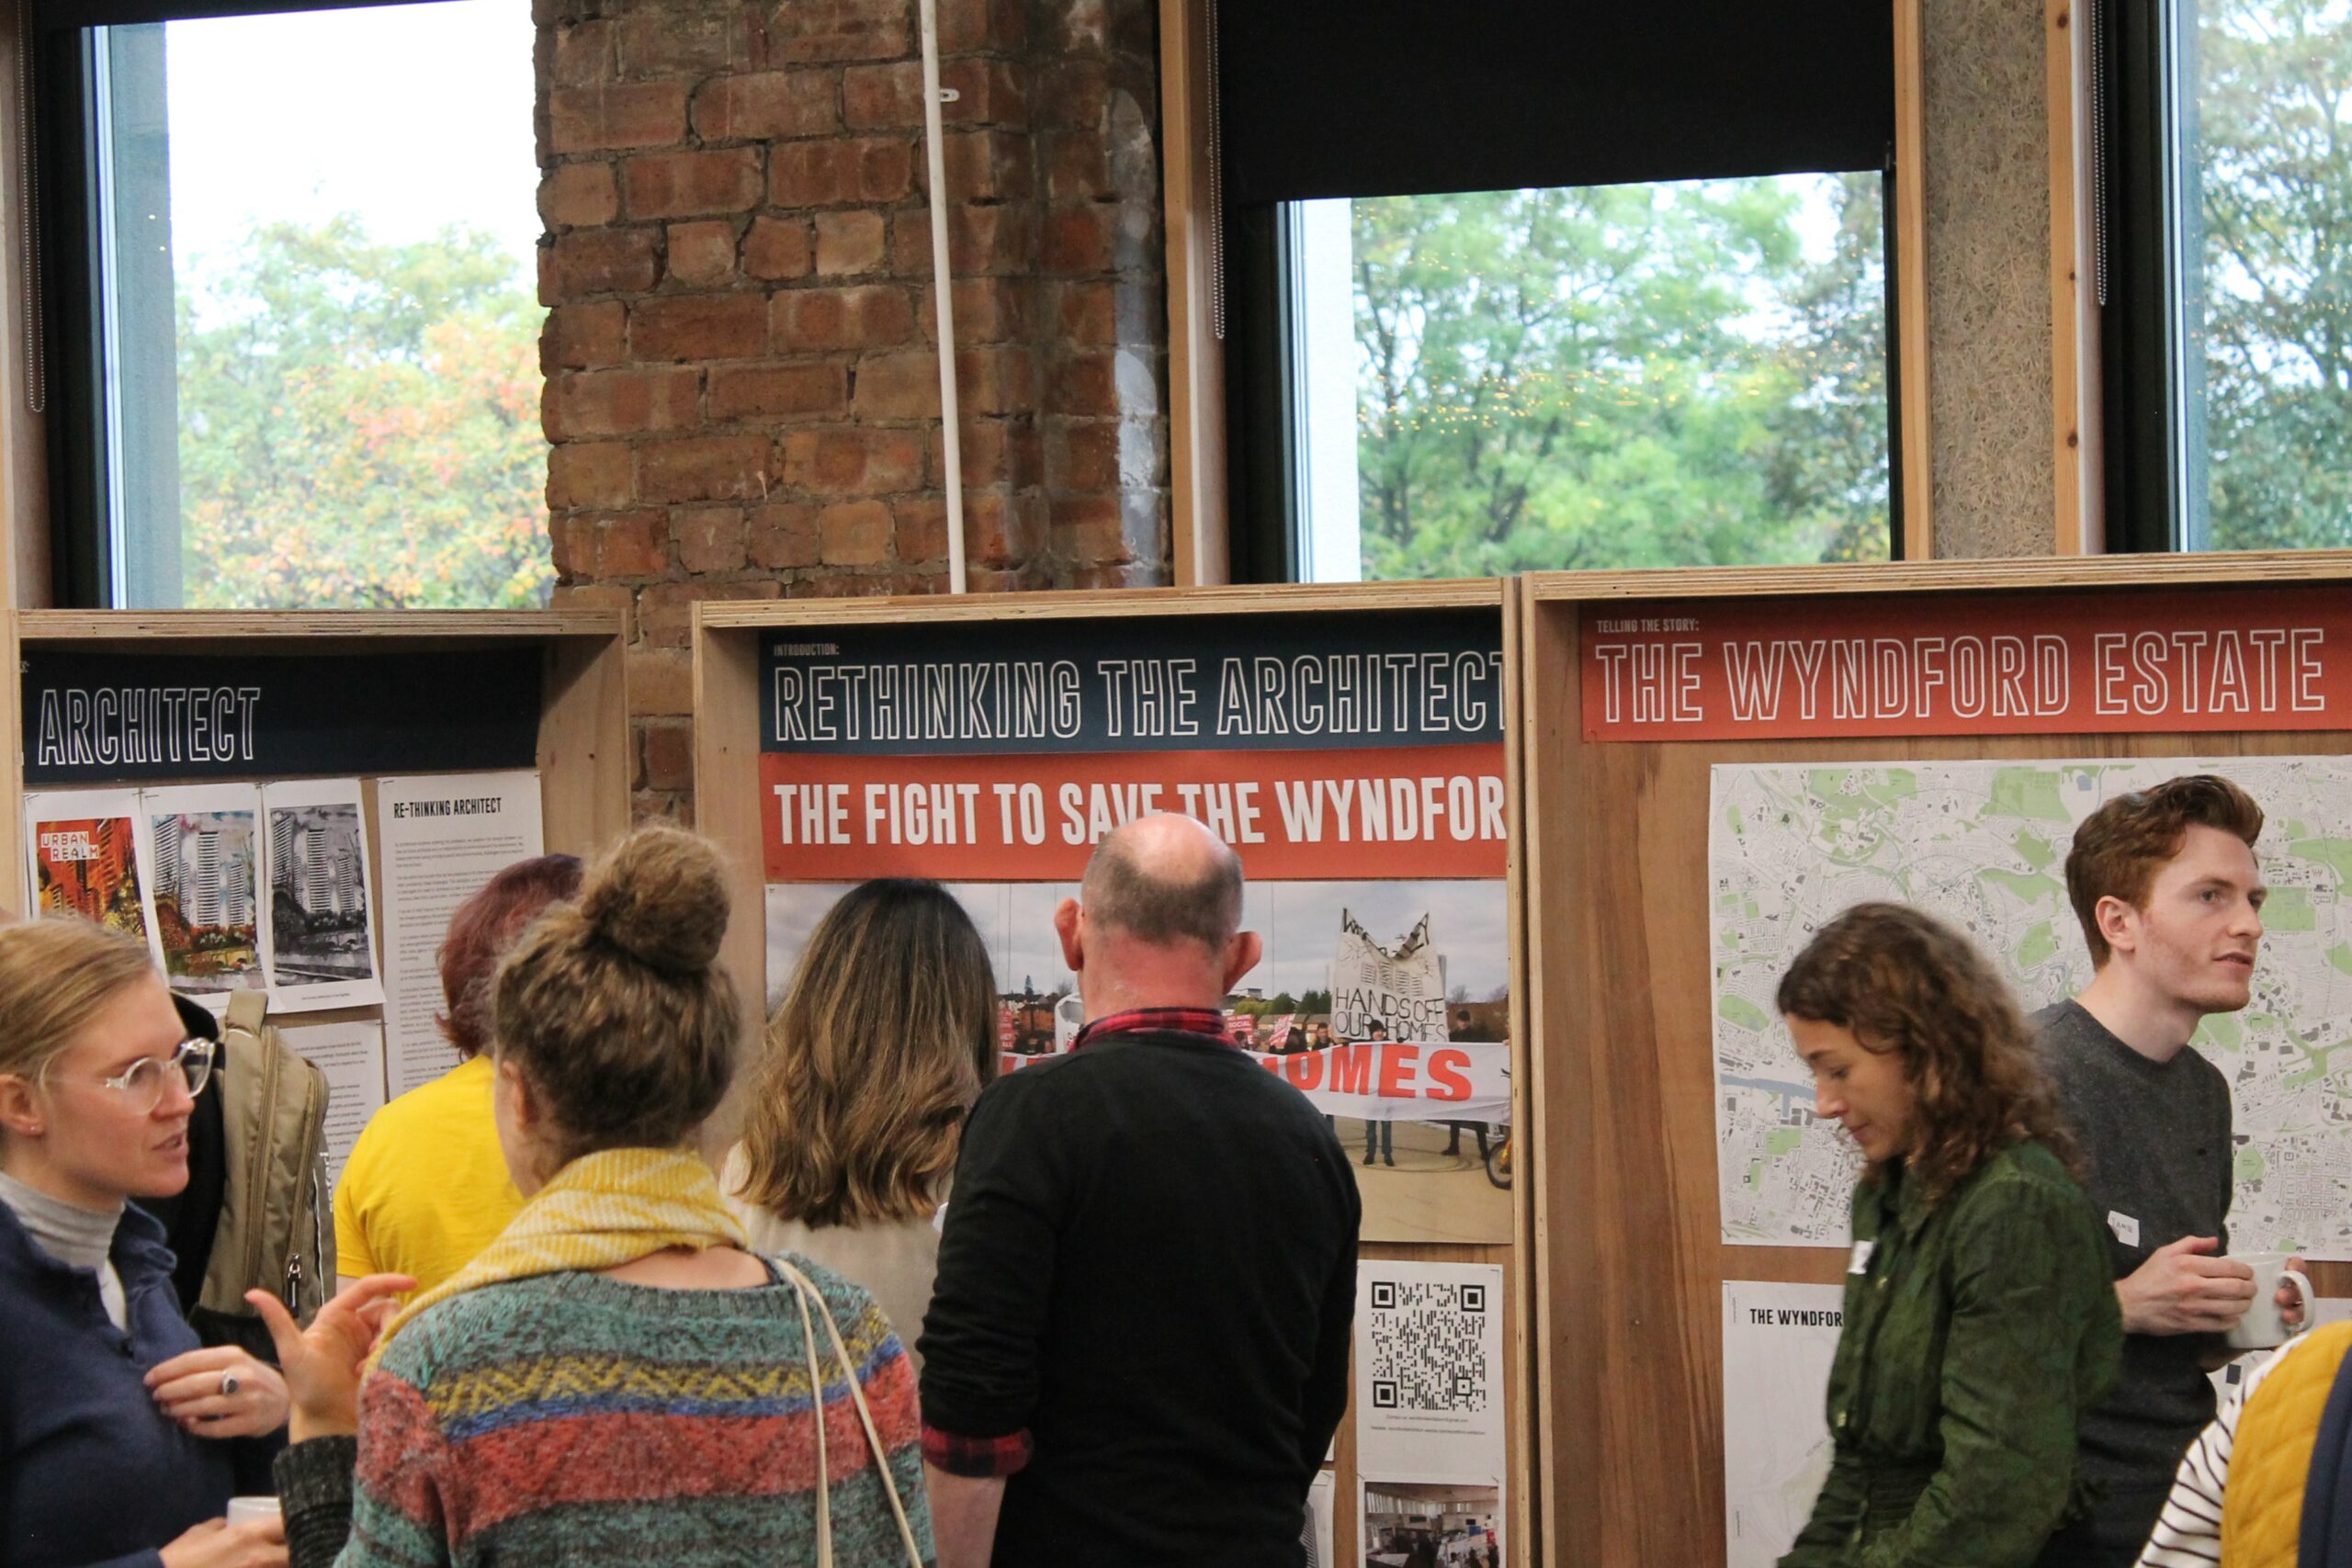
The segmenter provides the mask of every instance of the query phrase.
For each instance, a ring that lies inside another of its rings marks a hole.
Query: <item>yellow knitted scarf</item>
[[[398,1332],[434,1305],[481,1287],[555,1272],[612,1269],[671,1247],[746,1247],[746,1236],[723,1202],[710,1167],[690,1151],[641,1148],[603,1150],[571,1161],[529,1199],[503,1232],[459,1271],[412,1301],[387,1325],[368,1361],[372,1368]]]

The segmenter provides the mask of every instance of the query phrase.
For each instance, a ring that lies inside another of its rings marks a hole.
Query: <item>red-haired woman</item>
[[[1815,1114],[1840,1122],[1868,1161],[1852,1202],[1853,1247],[1827,1404],[1835,1461],[1813,1511],[1781,1568],[1916,1568],[1962,1562],[1983,1568],[2027,1568],[2053,1529],[2085,1505],[2076,1462],[2077,1417],[2115,1377],[2122,1337],[2102,1226],[2070,1170],[2073,1156],[2022,1020],[2005,987],[1964,939],[1915,909],[1872,903],[1846,911],[1817,932],[1781,980],[1777,1001],[1816,1087]]]
[[[510,1178],[492,1120],[489,1010],[491,981],[500,960],[536,917],[551,904],[574,897],[582,883],[582,864],[575,856],[539,856],[506,867],[457,909],[437,956],[447,1010],[436,1021],[460,1059],[450,1071],[391,1101],[374,1115],[359,1138],[334,1190],[336,1266],[342,1285],[373,1274],[410,1275],[424,1292],[457,1272],[506,1227],[524,1201]]]

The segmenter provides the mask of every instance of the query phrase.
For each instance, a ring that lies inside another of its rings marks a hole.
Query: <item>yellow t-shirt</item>
[[[445,1075],[394,1100],[375,1114],[362,1133],[336,1186],[334,1201],[338,1275],[352,1277],[381,1272],[409,1273],[425,1292],[458,1270],[504,1229],[523,1204],[501,1151],[492,1111],[492,1065],[486,1055],[468,1059]]]

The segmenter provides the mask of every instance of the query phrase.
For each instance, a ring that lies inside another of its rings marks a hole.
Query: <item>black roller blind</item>
[[[1226,191],[1233,204],[1883,168],[1894,133],[1892,0],[1219,0],[1219,58]]]
[[[35,25],[45,31],[87,27],[129,25],[306,11],[353,8],[394,4],[434,3],[430,0],[34,0]]]

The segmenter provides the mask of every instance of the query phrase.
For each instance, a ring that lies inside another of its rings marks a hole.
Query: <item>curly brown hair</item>
[[[2077,1149],[2057,1110],[2054,1093],[2021,1014],[2007,987],[1967,939],[1923,912],[1893,903],[1867,903],[1849,908],[1821,928],[1792,964],[1777,988],[1777,1007],[1785,1015],[1849,1029],[1865,1050],[1897,1054],[1914,1095],[1912,1137],[1905,1160],[1931,1203],[1938,1201],[1998,1150],[2018,1143],[2038,1140],[2079,1175]]]

